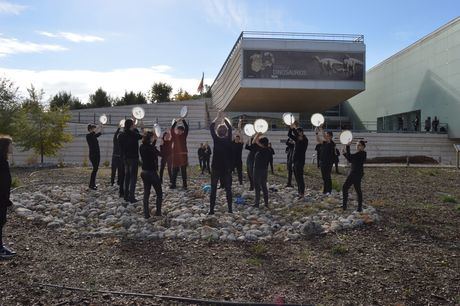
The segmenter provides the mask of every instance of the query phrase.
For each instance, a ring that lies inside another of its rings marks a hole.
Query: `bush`
[[[339,244],[332,247],[331,252],[334,255],[343,255],[349,252],[348,248],[345,245]]]
[[[110,166],[110,162],[107,160],[106,159],[103,163],[104,168],[105,167],[109,167]]]
[[[342,186],[337,180],[333,179],[332,182],[332,188],[338,192],[340,192],[342,187]]]
[[[87,166],[88,168],[88,159],[85,157],[82,163],[82,166],[86,168]]]
[[[258,257],[262,257],[265,256],[268,251],[267,247],[263,244],[261,243],[257,243],[251,247],[251,252],[254,256]]]
[[[16,188],[22,185],[21,184],[21,183],[18,177],[13,177],[12,180],[11,188]]]
[[[442,201],[445,203],[457,203],[457,202],[456,198],[450,195],[443,195],[442,197]]]

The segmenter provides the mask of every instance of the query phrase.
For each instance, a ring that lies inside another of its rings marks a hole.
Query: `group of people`
[[[425,131],[428,132],[432,131],[433,132],[438,132],[439,120],[436,115],[432,121],[430,116],[429,115],[425,121]]]
[[[425,132],[438,132],[439,124],[440,124],[439,120],[436,115],[432,120],[430,115],[425,119],[424,126]],[[404,131],[408,129],[405,125],[405,120],[403,116],[398,116],[397,119],[398,127],[398,131]],[[412,122],[414,132],[415,131],[419,131],[420,129],[420,122],[419,117],[417,114]],[[443,132],[444,127],[439,130]]]

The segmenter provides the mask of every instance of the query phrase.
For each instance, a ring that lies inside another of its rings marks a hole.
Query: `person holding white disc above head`
[[[187,188],[187,176],[188,154],[187,144],[186,142],[188,134],[189,128],[187,123],[183,117],[174,120],[170,131],[172,139],[172,176],[171,180],[170,189],[176,189],[176,182],[179,171],[181,172],[182,180],[183,184],[182,186],[185,191]],[[182,126],[177,126],[178,122],[182,122]],[[185,113],[182,111],[181,115]]]
[[[269,207],[268,198],[268,190],[267,186],[268,170],[269,163],[272,156],[272,153],[269,147],[269,140],[261,135],[263,134],[259,132],[255,135],[254,144],[258,146],[258,148],[254,158],[254,167],[253,172],[254,178],[255,198],[255,202],[254,207],[258,208],[260,200],[260,192],[262,190],[265,207]]]
[[[254,163],[254,158],[256,153],[258,149],[258,145],[254,144],[253,142],[254,136],[256,133],[252,124],[246,124],[244,128],[246,135],[250,137],[247,142],[245,146],[245,150],[249,150],[249,155],[248,153],[246,162],[247,168],[247,172],[248,178],[250,185],[249,191],[255,190],[254,189],[253,169]]]
[[[163,132],[162,139],[160,146],[160,157],[161,155],[160,174],[159,172],[161,183],[163,183],[163,176],[165,167],[167,167],[167,169],[169,181],[171,181],[172,173],[171,159],[172,157],[172,140],[170,131],[167,130]]]
[[[308,147],[308,138],[304,134],[303,130],[295,121],[290,127],[288,134],[288,137],[295,142],[294,149],[292,157],[293,167],[294,174],[298,189],[298,196],[300,200],[304,197],[305,189],[304,175],[305,157],[306,151]]]
[[[315,129],[317,143],[321,144],[320,153],[320,166],[323,182],[323,195],[330,195],[332,191],[332,182],[331,173],[334,160],[335,152],[335,144],[332,140],[334,134],[330,131],[324,132],[322,124]]]
[[[233,168],[233,171],[236,171],[238,176],[238,181],[241,186],[243,184],[242,165],[242,153],[244,142],[242,132],[241,134],[241,129],[242,119],[240,118],[238,122],[238,128],[236,131],[235,136],[232,143]]]
[[[123,186],[124,176],[124,165],[122,159],[121,161],[120,148],[118,138],[118,137],[120,133],[121,126],[119,125],[114,135],[113,140],[113,147],[111,167],[111,178],[110,182],[112,186],[114,185],[115,181],[115,176],[117,176],[117,185],[119,186],[119,190],[120,198],[124,196]]]
[[[361,187],[361,181],[364,174],[363,168],[363,164],[366,162],[367,154],[365,150],[366,142],[362,140],[358,141],[356,148],[357,152],[353,154],[350,153],[351,138],[345,147],[347,148],[343,150],[344,156],[351,164],[351,170],[342,188],[343,196],[343,202],[342,206],[343,210],[347,209],[348,196],[348,192],[349,188],[353,185],[357,194],[358,205],[357,210],[358,212],[362,212],[362,205],[363,199]]]
[[[98,139],[101,136],[102,126],[103,125],[97,126],[94,124],[88,124],[88,134],[86,135],[86,139],[88,144],[89,150],[89,158],[93,168],[90,179],[89,188],[97,191],[96,181],[96,177],[100,161],[100,151]]]
[[[217,187],[218,182],[220,181],[225,189],[226,195],[228,212],[232,214],[232,177],[231,175],[233,166],[232,151],[232,128],[229,122],[224,117],[223,113],[219,112],[218,115],[210,125],[210,132],[213,139],[213,156],[211,164],[211,183],[210,206],[209,215],[213,215],[215,206]]]

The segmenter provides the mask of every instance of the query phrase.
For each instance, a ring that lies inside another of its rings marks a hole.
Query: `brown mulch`
[[[41,225],[26,221],[11,214],[6,227],[6,239],[18,253],[18,257],[8,261],[0,261],[0,305],[173,305],[161,299],[98,293],[94,290],[106,290],[180,296],[218,300],[272,302],[281,296],[288,303],[334,305],[460,305],[460,204],[451,202],[460,202],[460,172],[452,169],[367,168],[363,186],[365,202],[377,208],[382,218],[380,223],[336,234],[330,234],[310,240],[290,241],[273,241],[265,243],[229,243],[206,241],[187,242],[178,240],[146,241],[124,240],[116,237],[102,238],[81,238],[56,232]],[[85,169],[46,171],[29,176],[30,170],[15,170],[12,175],[19,177],[23,183],[58,182],[65,184],[85,183],[89,172]],[[306,173],[307,188],[320,188],[321,184],[318,170],[311,166]],[[44,283],[86,288],[89,292],[70,291],[39,286]],[[285,172],[270,178],[284,182]],[[346,176],[334,175],[334,181],[343,182]],[[100,175],[107,178],[108,170],[104,169]]]

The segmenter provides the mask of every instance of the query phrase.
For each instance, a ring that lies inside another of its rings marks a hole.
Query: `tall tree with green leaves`
[[[7,134],[13,134],[13,130],[12,125],[13,121],[13,117],[15,113],[20,107],[20,97],[18,93],[18,89],[12,81],[6,78],[0,78],[0,133]]]
[[[40,155],[42,165],[44,160],[44,156],[56,156],[60,149],[68,142],[72,141],[72,135],[66,132],[65,129],[71,116],[66,108],[53,108],[47,111],[42,103],[43,91],[35,89],[33,86],[28,91],[29,97],[25,99],[22,108],[15,113],[13,127],[14,131],[13,135],[16,143],[21,147],[23,151],[33,150],[38,155]]]
[[[172,86],[162,82],[158,82],[153,84],[151,89],[150,92],[150,101],[153,103],[170,101],[170,97],[172,90]]]
[[[53,109],[60,108],[79,109],[84,108],[84,106],[77,97],[73,96],[70,92],[62,91],[61,91],[55,95],[50,99],[49,104],[50,108]]]
[[[111,100],[112,100],[110,96],[102,88],[98,88],[95,92],[95,93],[90,95],[89,104],[86,106],[89,108],[112,107]]]
[[[191,95],[186,91],[181,88],[180,88],[176,94],[174,96],[175,101],[183,101],[190,100],[192,99],[192,95]]]

